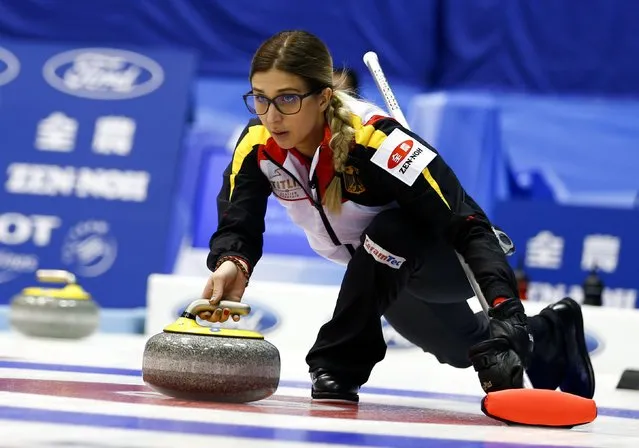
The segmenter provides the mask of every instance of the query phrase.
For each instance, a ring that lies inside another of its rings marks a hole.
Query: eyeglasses
[[[303,99],[317,93],[324,88],[319,88],[304,94],[299,94],[289,93],[280,95],[272,99],[260,94],[246,93],[243,97],[246,106],[252,114],[263,115],[267,113],[271,103],[273,103],[276,109],[281,113],[285,115],[290,115],[297,114],[301,109]]]

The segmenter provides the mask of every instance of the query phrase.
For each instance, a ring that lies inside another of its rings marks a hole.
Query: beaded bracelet
[[[225,256],[220,258],[217,262],[215,266],[215,271],[226,261],[230,261],[234,263],[238,269],[242,272],[246,279],[246,284],[244,285],[248,287],[250,275],[248,271],[243,262],[244,260],[239,257],[235,256]]]

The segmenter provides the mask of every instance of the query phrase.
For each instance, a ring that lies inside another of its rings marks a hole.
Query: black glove
[[[520,300],[516,299],[508,299],[491,308],[488,313],[489,319],[490,339],[472,346],[469,351],[469,356],[475,370],[478,374],[481,385],[485,392],[516,388],[523,388],[523,371],[528,367],[533,348],[533,339],[528,329],[526,316]]]

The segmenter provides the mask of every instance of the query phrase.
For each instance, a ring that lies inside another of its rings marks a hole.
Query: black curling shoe
[[[571,298],[567,297],[543,309],[539,314],[548,318],[563,335],[565,363],[563,375],[559,384],[560,391],[592,399],[595,392],[595,376],[586,344],[581,306]]]
[[[330,373],[322,369],[311,372],[312,386],[312,390],[311,395],[313,399],[318,400],[345,401],[358,403],[359,399],[358,393],[359,391],[359,386],[341,381]]]

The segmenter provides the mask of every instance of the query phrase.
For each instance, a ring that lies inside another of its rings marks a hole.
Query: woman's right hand
[[[208,300],[212,305],[216,305],[221,299],[240,302],[245,290],[247,280],[241,270],[231,261],[225,261],[210,275],[202,294],[202,298]],[[236,322],[240,320],[240,315],[235,315],[231,316],[229,308],[218,308],[212,313],[208,311],[197,314],[202,319],[211,322],[226,322],[230,316]]]

